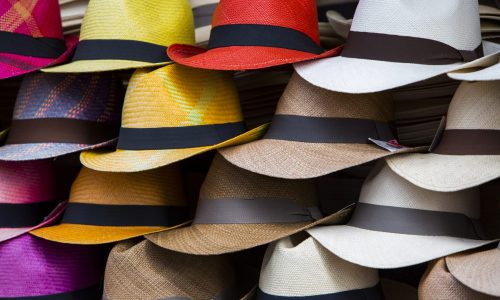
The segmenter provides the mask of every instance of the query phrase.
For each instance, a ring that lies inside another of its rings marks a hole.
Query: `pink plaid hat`
[[[55,201],[55,177],[53,167],[50,160],[36,160],[38,161],[20,162],[8,162],[0,161],[0,242],[16,237],[35,229],[49,224],[55,221],[61,214],[64,208],[65,203],[57,205]]]
[[[63,33],[60,12],[59,4],[57,0],[2,0],[0,3],[0,79],[12,77],[32,72],[45,67],[65,62],[70,58],[78,42],[78,37],[74,36],[63,37]]]

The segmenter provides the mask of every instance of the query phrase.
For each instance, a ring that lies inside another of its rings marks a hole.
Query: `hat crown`
[[[0,1],[0,31],[12,32],[26,35],[38,38],[42,37],[63,39],[63,35],[59,4],[57,0],[32,0],[30,1],[18,0],[12,1]]]
[[[462,82],[455,94],[448,110],[446,129],[472,129],[495,130],[500,130],[500,81],[481,81],[479,82]]]
[[[121,82],[115,75],[102,73],[96,74],[60,74],[35,73],[26,75],[22,82],[17,98],[13,115],[13,119],[28,119],[59,118],[76,119],[103,122],[119,121],[121,108],[123,99],[123,87]]]
[[[481,40],[478,1],[465,0],[447,0],[443,1],[425,0],[361,0],[357,7],[352,24],[351,31],[377,33],[409,37],[423,38],[441,42],[460,50],[474,50],[480,45]]]
[[[96,204],[121,205],[156,205],[185,206],[186,204],[184,193],[182,187],[181,175],[178,166],[174,165],[141,172],[131,173],[100,172],[84,167],[83,167],[72,186],[70,194],[69,202]]]
[[[83,20],[81,29],[80,40],[92,40],[96,39],[113,40],[136,40],[166,46],[176,43],[194,44],[194,31],[193,18],[191,8],[187,0],[169,0],[171,1],[157,0],[140,1],[134,0],[91,0],[89,4]]]
[[[479,218],[480,212],[480,195],[479,188],[472,188],[456,192],[437,192],[424,189],[416,186],[396,174],[385,162],[380,162],[372,171],[365,181],[362,187],[359,202],[378,205],[414,209],[444,212],[460,213],[474,219]]]
[[[303,79],[296,73],[294,73],[283,94],[278,103],[276,111],[276,115],[294,115],[314,117],[332,118],[350,118],[367,119],[381,121],[388,121],[393,119],[392,100],[390,93],[350,94],[329,91],[315,86]]]
[[[122,127],[129,128],[145,128],[178,127],[241,122],[243,118],[236,89],[229,74],[221,72],[189,68],[174,64],[153,71],[146,69],[140,69],[135,72],[130,81],[126,95],[122,117]]]
[[[318,21],[316,3],[314,0],[256,0],[252,1],[242,0],[221,0],[214,13],[212,23],[213,27],[224,25],[243,24],[253,24],[277,26],[294,29],[303,33],[319,44],[319,38]]]
[[[280,240],[270,245],[267,250],[262,265],[259,287],[263,292],[273,295],[296,297],[335,293],[352,290],[374,287],[379,281],[377,270],[356,265],[341,259],[322,246],[311,237],[297,243],[293,240],[299,236],[292,236]]]
[[[0,161],[0,203],[34,203],[51,201],[55,200],[55,176],[52,164],[49,160],[34,160],[36,161],[16,162]]]

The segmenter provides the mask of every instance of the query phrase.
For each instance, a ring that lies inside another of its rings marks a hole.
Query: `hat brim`
[[[190,226],[166,232],[152,234],[144,236],[152,242],[163,248],[183,253],[199,255],[216,255],[235,252],[252,248],[266,244],[315,226],[319,224],[339,224],[345,222],[352,211],[352,207],[347,207],[336,213],[317,221],[308,223],[280,224],[193,224]]]
[[[331,49],[319,55],[301,51],[279,48],[256,46],[236,46],[217,48],[208,50],[203,48],[189,45],[181,45],[177,44],[169,47],[168,52],[169,57],[177,63],[187,66],[197,68],[217,70],[248,70],[265,68],[304,61],[328,57],[335,55],[340,53],[340,48]]]
[[[0,79],[4,79],[12,77],[18,76],[37,71],[45,67],[62,63],[70,59],[78,43],[78,36],[65,36],[66,51],[62,55],[55,59],[51,58],[41,58],[18,55],[6,53],[0,53]]]
[[[441,192],[452,192],[474,187],[490,181],[500,177],[500,155],[447,155],[429,153],[425,154],[409,154],[391,157],[386,160],[389,166],[393,171],[413,184],[422,188],[429,190]]]
[[[157,63],[153,63],[137,61],[125,60],[117,60],[103,59],[101,60],[80,60],[72,62],[62,65],[54,67],[49,68],[45,68],[41,70],[42,72],[53,73],[86,73],[95,72],[116,71],[121,70],[142,68],[151,67],[162,66],[174,63],[171,61]]]
[[[446,257],[446,263],[451,274],[459,281],[466,286],[478,292],[496,297],[500,297],[500,287],[498,284],[498,278],[500,278],[500,250],[496,248],[491,250],[474,253],[462,253]]]
[[[82,164],[89,168],[100,171],[115,172],[138,172],[156,168],[171,164],[205,152],[220,148],[249,142],[256,139],[260,138],[267,128],[267,123],[244,133],[229,140],[215,145],[202,147],[179,149],[157,150],[122,150],[118,149],[113,152],[101,152],[97,151],[83,152],[80,157]]]
[[[479,247],[494,242],[492,241],[476,240],[450,237],[444,236],[429,236],[411,235],[374,231],[345,225],[343,226],[329,226],[319,227],[308,230],[309,234],[330,251],[343,259],[356,264],[370,268],[383,269],[400,268],[414,265],[459,252]]]
[[[313,178],[372,161],[392,154],[419,150],[416,148],[410,148],[396,152],[390,152],[375,145],[363,144],[344,144],[310,143],[268,139],[265,139],[238,146],[218,150],[226,160],[239,167],[247,170],[267,176],[290,179],[300,179]]]
[[[500,80],[500,64],[498,63],[494,65],[480,70],[464,70],[457,72],[452,73],[448,73],[449,77],[456,80],[467,81],[487,81]]]
[[[30,232],[31,234],[44,239],[56,242],[70,244],[77,244],[86,245],[112,243],[152,233],[159,232],[176,228],[183,226],[189,222],[187,222],[171,227],[153,226],[132,226],[128,227],[122,226],[101,226],[72,224],[62,224],[38,229]]]

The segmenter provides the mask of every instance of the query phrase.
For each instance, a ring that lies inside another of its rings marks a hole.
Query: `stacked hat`
[[[42,228],[31,233],[37,236],[57,242],[80,244],[96,244],[113,242],[143,235],[149,233],[175,228],[188,220],[187,204],[183,192],[180,171],[176,165],[137,173],[115,173],[99,172],[83,167],[72,186],[69,201],[60,225]]]
[[[172,1],[154,0],[143,1],[129,0],[91,0],[85,13],[81,29],[80,40],[70,63],[50,69],[44,69],[45,72],[93,72],[106,71],[163,65],[171,62],[166,53],[167,47],[174,43],[181,43],[194,44],[193,16],[188,0],[176,0]]]
[[[68,1],[60,1],[61,11],[62,24],[64,33],[67,34],[79,33],[80,29],[86,9],[88,5],[89,0],[70,0]]]
[[[498,57],[496,61],[491,66],[483,68],[471,68],[454,72],[448,73],[449,77],[457,80],[474,81],[495,81],[500,80],[500,57]]]
[[[208,43],[210,35],[213,14],[220,0],[190,0],[190,2],[192,9],[194,21],[195,37],[196,45],[203,47],[206,47]]]
[[[140,69],[135,72],[129,84],[123,110],[121,128],[116,152],[95,151],[83,153],[80,158],[84,165],[95,170],[118,172],[133,172],[151,169],[170,164],[198,154],[223,147],[247,142],[259,138],[266,126],[264,125],[247,131],[243,120],[237,92],[229,74],[215,71],[193,69],[174,64],[156,70]]]
[[[312,227],[321,223],[337,223],[344,222],[350,211],[349,207],[343,210],[324,218],[319,210],[315,189],[314,182],[310,180],[286,180],[259,175],[236,167],[218,155],[214,159],[201,189],[195,217],[191,226],[146,236],[149,240],[166,249],[192,254],[211,255],[239,251],[268,243]]]
[[[21,75],[32,72],[48,66],[64,62],[70,58],[78,41],[78,37],[70,37],[64,38],[61,23],[61,18],[59,5],[57,0],[36,0],[32,1],[13,0],[0,2],[0,79]]]
[[[481,21],[481,27],[482,35],[484,40],[489,40],[497,42],[500,37],[500,2],[493,0],[479,0],[479,9]]]
[[[0,160],[21,161],[56,157],[62,155],[112,144],[118,135],[120,111],[122,106],[123,96],[121,81],[114,75],[107,73],[72,75],[35,73],[25,76],[18,94],[14,111],[13,117],[6,144],[0,148]]]

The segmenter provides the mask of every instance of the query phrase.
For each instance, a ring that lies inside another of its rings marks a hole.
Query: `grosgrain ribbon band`
[[[18,119],[12,121],[6,144],[52,143],[68,143],[94,145],[114,139],[118,136],[119,123],[100,123],[93,121],[73,119],[53,118],[47,118],[43,119]]]
[[[169,62],[170,60],[166,52],[168,47],[140,41],[128,40],[84,40],[79,42],[75,53],[73,57],[72,61],[87,60],[125,60],[138,61],[152,63],[158,63]]]
[[[188,213],[187,209],[183,207],[167,206],[131,205],[105,205],[82,203],[68,203],[68,204],[61,223],[74,224],[104,226],[164,226],[168,227],[178,225],[188,220]]]
[[[450,129],[443,132],[440,142],[432,152],[437,154],[450,155],[500,155],[500,130],[458,129]]]
[[[246,129],[244,122],[236,122],[234,123],[177,127],[147,128],[121,128],[117,148],[124,150],[152,150],[175,149],[190,148],[208,146],[212,146],[230,139],[244,133]]]
[[[20,228],[36,226],[42,222],[46,216],[48,216],[55,206],[55,202],[49,201],[51,202],[46,202],[23,204],[14,204],[4,203],[0,204],[0,228]]]
[[[199,199],[196,215],[193,224],[262,224],[285,223],[291,223],[312,222],[321,219],[322,215],[318,207],[305,207],[289,199],[279,198],[263,198],[247,199],[226,198],[222,199]]]
[[[35,296],[11,297],[5,298],[0,296],[0,300],[60,300],[81,300],[96,299],[100,299],[102,292],[99,284],[90,287],[68,292],[49,295]]]
[[[365,119],[309,117],[289,115],[275,115],[270,128],[263,139],[271,139],[315,143],[358,143],[365,144],[369,143],[368,138],[387,141],[394,139],[394,136],[387,122],[377,121]]]
[[[280,48],[305,52],[316,54],[322,54],[325,50],[318,45],[315,41],[305,34],[299,31],[289,28],[277,26],[250,24],[233,24],[231,25],[223,25],[212,28],[208,48],[212,49],[224,47],[239,46],[255,46]]]
[[[40,58],[59,58],[66,50],[66,45],[63,39],[41,37],[37,38],[22,34],[0,31],[0,52]]]
[[[483,51],[481,43],[475,50],[469,51],[456,49],[444,43],[428,39],[412,37],[392,35],[376,33],[350,31],[345,47],[340,55],[344,57],[402,63],[408,63],[430,65],[444,65],[472,61],[483,56]]]
[[[368,300],[380,300],[384,299],[382,294],[380,285],[378,284],[374,286],[367,288],[354,290],[344,291],[336,293],[325,294],[309,296],[284,296],[274,295],[268,294],[264,292],[259,288],[257,290],[257,299],[262,300]]]
[[[351,226],[369,230],[401,234],[431,236],[446,236],[478,240],[482,239],[479,224],[477,220],[473,220],[463,214],[457,213],[433,211],[396,207],[377,205],[359,202],[356,206],[354,213],[348,225]]]

